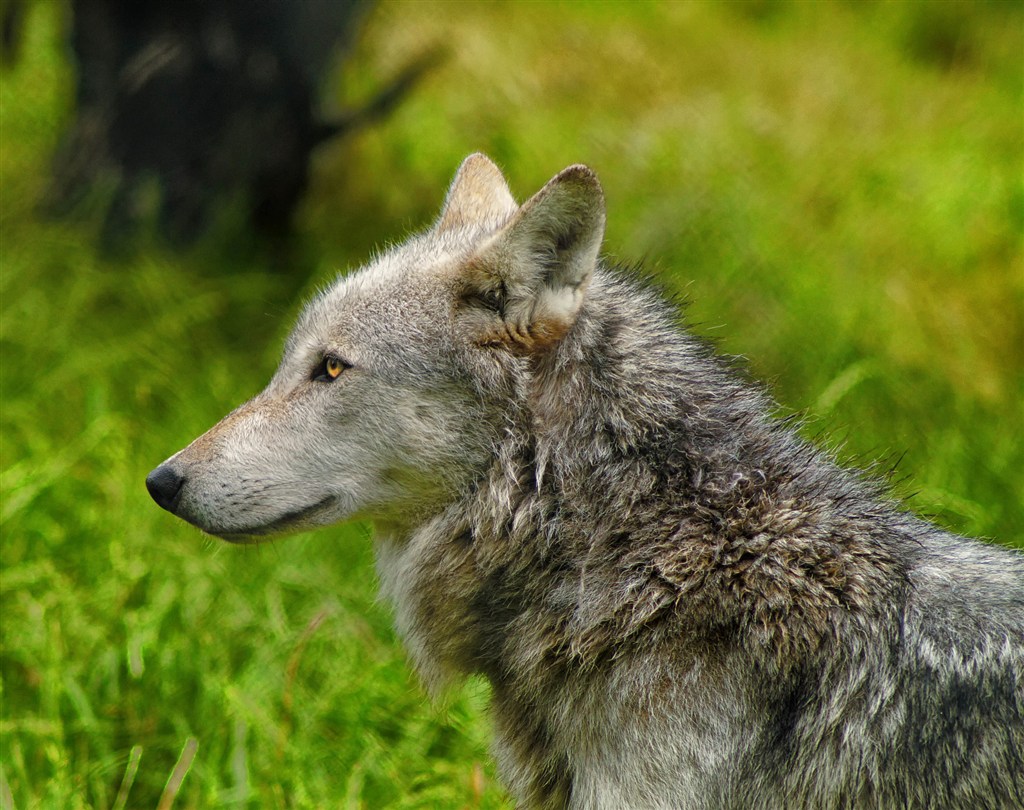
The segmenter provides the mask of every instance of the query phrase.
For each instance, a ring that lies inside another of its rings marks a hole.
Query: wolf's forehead
[[[469,252],[468,247],[455,245],[435,238],[428,234],[411,240],[378,256],[369,263],[355,272],[339,278],[320,296],[326,306],[352,309],[391,310],[394,304],[401,302],[412,303],[433,298],[441,286],[445,268],[464,260]]]
[[[359,270],[339,278],[307,304],[293,332],[292,342],[319,342],[348,334],[354,337],[367,330],[377,330],[385,326],[398,331],[422,331],[428,323],[436,324],[444,319],[447,268],[465,259],[470,251],[468,247],[428,237],[416,238],[377,257]]]

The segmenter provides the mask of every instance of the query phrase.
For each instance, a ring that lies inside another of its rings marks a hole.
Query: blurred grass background
[[[0,382],[2,575],[0,579],[0,807],[156,807],[173,773],[185,772],[174,807],[508,807],[489,759],[485,685],[473,680],[443,707],[431,707],[409,671],[375,591],[368,527],[341,527],[259,548],[218,546],[153,505],[142,486],[147,471],[265,384],[302,296],[383,243],[429,222],[461,157],[481,149],[500,162],[521,199],[570,162],[587,162],[599,172],[610,204],[606,251],[617,260],[643,260],[660,281],[691,302],[686,318],[727,352],[741,354],[787,408],[808,412],[807,430],[855,463],[901,458],[895,490],[915,509],[957,531],[1024,546],[1024,171],[1024,4],[996,2],[507,3],[386,3],[371,14],[354,55],[326,88],[327,105],[366,98],[413,53],[444,43],[449,57],[385,124],[320,151],[291,253],[269,252],[246,239],[229,209],[202,243],[182,257],[147,235],[132,255],[105,259],[95,253],[96,220],[87,206],[68,222],[43,221],[35,214],[59,135],[69,119],[73,76],[61,39],[61,7],[46,1],[31,6],[22,61],[0,77]]]

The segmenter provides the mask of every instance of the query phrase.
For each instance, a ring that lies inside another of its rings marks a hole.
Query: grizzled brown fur
[[[844,470],[771,415],[772,403],[678,325],[678,314],[644,282],[596,260],[605,221],[600,185],[586,167],[567,168],[520,208],[496,168],[482,156],[471,156],[459,172],[437,226],[312,301],[296,328],[275,381],[249,407],[154,471],[150,487],[161,504],[212,533],[237,539],[359,516],[375,520],[381,584],[420,676],[433,692],[473,672],[492,683],[497,759],[503,779],[525,808],[1024,808],[1024,560],[1020,555],[949,534],[905,512],[862,475]],[[328,385],[314,375],[326,356],[347,359],[346,374]],[[414,471],[400,489],[386,491],[396,470]]]

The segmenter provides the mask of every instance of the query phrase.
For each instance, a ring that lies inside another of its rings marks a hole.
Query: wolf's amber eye
[[[326,356],[313,374],[313,379],[321,381],[331,381],[337,378],[350,366],[338,358],[333,356]]]

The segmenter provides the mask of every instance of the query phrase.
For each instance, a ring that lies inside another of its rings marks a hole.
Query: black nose
[[[159,506],[173,513],[178,503],[181,490],[185,480],[181,475],[168,464],[162,464],[151,472],[146,479],[146,486],[151,496]]]

